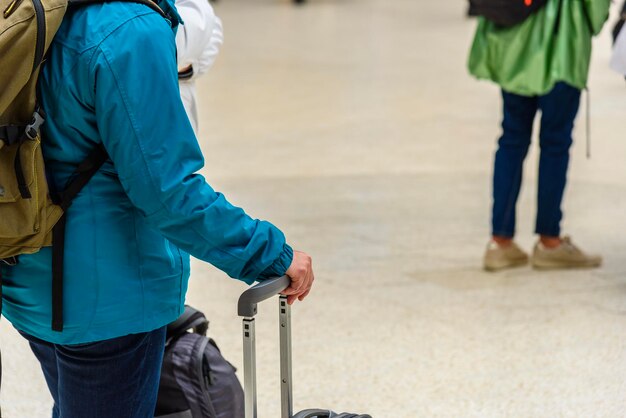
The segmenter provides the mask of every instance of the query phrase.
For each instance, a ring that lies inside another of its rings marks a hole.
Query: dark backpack
[[[469,14],[475,16],[483,16],[497,25],[503,27],[511,27],[521,23],[533,14],[542,8],[547,4],[548,0],[469,0],[470,4]]]
[[[158,398],[155,414],[155,418],[244,418],[244,395],[242,387],[235,373],[236,369],[222,356],[215,342],[206,336],[209,323],[204,314],[186,305],[185,311],[178,320],[168,326],[166,346],[162,368]]]

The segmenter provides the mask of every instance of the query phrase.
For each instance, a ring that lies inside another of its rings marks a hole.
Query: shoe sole
[[[517,268],[526,266],[528,264],[528,260],[519,260],[521,261],[510,262],[505,264],[499,265],[493,266],[495,265],[490,265],[490,266],[483,264],[483,269],[488,272],[495,272],[504,270],[509,269]]]
[[[561,270],[584,269],[589,269],[598,268],[602,266],[602,261],[590,263],[586,263],[576,264],[555,262],[543,261],[539,262],[533,261],[532,264],[532,268],[536,270]]]

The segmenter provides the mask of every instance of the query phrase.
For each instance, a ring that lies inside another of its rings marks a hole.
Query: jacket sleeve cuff
[[[271,266],[261,273],[261,279],[268,279],[274,277],[279,277],[284,275],[290,266],[292,262],[293,258],[293,251],[292,247],[285,243],[284,246],[283,251],[279,257],[275,260]]]

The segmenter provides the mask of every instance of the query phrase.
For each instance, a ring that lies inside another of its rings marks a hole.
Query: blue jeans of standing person
[[[572,132],[580,101],[580,90],[565,83],[558,83],[549,93],[543,96],[528,97],[502,91],[504,114],[502,126],[503,131],[495,157],[493,191],[492,235],[511,238],[515,235],[516,213],[516,204],[520,190],[523,173],[523,165],[531,140],[534,119],[537,111],[541,110],[540,151],[537,204],[536,233],[545,236],[556,237],[560,236],[560,224],[562,217],[561,205],[564,192],[569,161],[569,152],[572,142]]]
[[[45,342],[23,333],[22,334],[30,343],[31,348],[41,365],[46,381],[54,402],[52,418],[153,418],[157,398],[160,375],[165,343],[166,327],[151,332],[131,335],[93,343],[74,345],[57,345]]]

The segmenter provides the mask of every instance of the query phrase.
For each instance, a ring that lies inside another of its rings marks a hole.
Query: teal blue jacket
[[[43,129],[43,150],[51,182],[61,189],[75,168],[96,144],[103,143],[111,158],[79,195],[69,209],[65,250],[64,317],[65,329],[61,332],[51,331],[51,249],[45,248],[36,254],[21,256],[17,267],[3,267],[3,315],[18,329],[46,341],[61,344],[87,343],[156,329],[177,318],[182,311],[189,275],[189,254],[212,264],[232,277],[251,282],[258,278],[285,274],[294,254],[280,230],[267,222],[252,219],[241,209],[231,205],[223,195],[213,190],[197,172],[204,166],[203,157],[179,96],[175,44],[176,12],[169,3],[161,3],[172,15],[171,23],[144,5],[127,2],[113,2],[87,6],[68,12],[52,44],[39,83],[41,100],[48,117]]]

